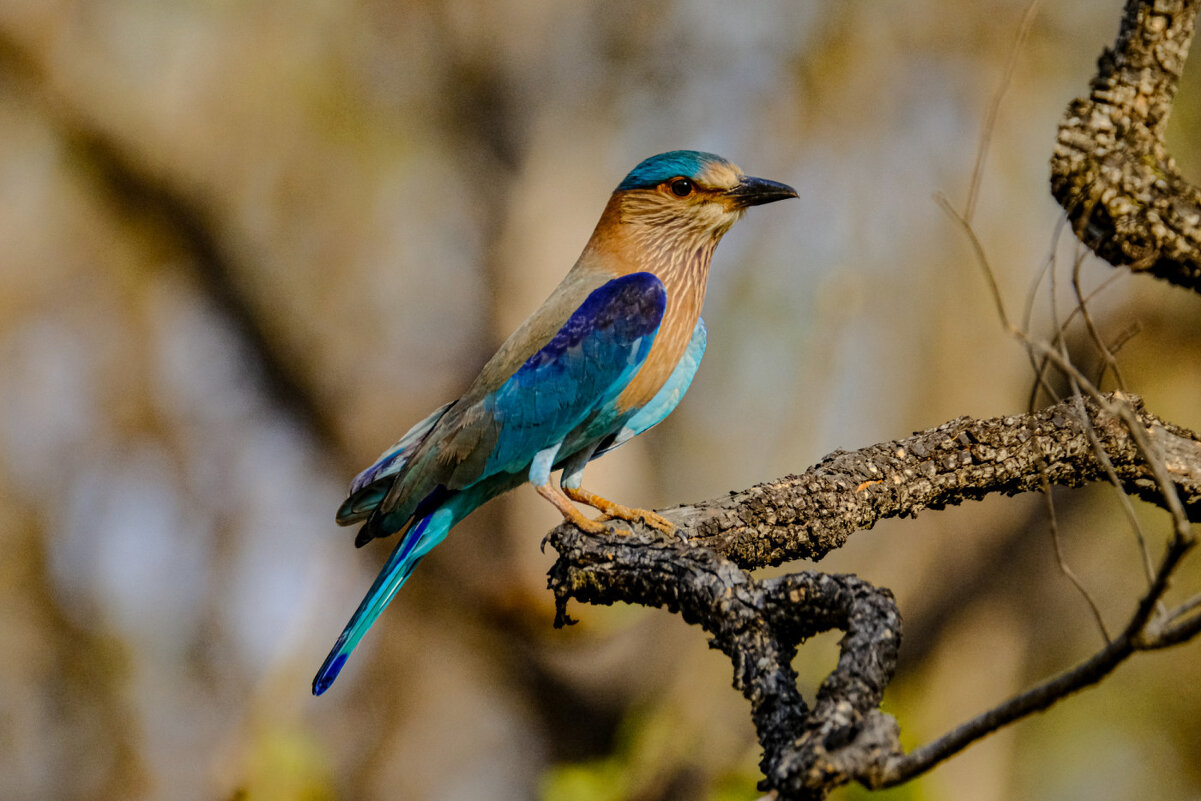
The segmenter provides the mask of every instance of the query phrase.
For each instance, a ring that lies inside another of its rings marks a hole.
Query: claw
[[[581,488],[570,488],[564,487],[566,496],[577,502],[593,507],[602,513],[600,519],[615,519],[633,523],[641,523],[665,533],[669,533],[675,529],[675,525],[661,515],[649,510],[628,507],[608,500],[596,494]]]
[[[601,520],[593,520],[585,516],[577,511],[576,516],[566,517],[569,522],[587,533],[595,535],[612,533],[616,530],[604,524]]]
[[[641,523],[665,533],[671,533],[675,528],[674,524],[665,518],[652,511],[636,508],[626,507],[615,504],[615,505],[596,519],[601,520],[613,519],[633,523]]]
[[[566,495],[551,484],[547,483],[543,485],[535,485],[536,491],[554,505],[564,517],[565,521],[569,522],[584,532],[595,535],[608,533],[612,530],[602,522],[589,519],[572,504]]]

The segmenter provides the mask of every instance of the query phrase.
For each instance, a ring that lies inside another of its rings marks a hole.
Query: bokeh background
[[[478,512],[424,563],[324,698],[309,695],[311,677],[390,546],[356,549],[332,518],[350,477],[429,409],[454,397],[508,332],[540,303],[579,252],[611,189],[640,158],[675,147],[715,150],[756,174],[796,185],[800,199],[751,211],[719,247],[705,311],[711,346],[691,393],[668,423],[589,469],[595,490],[651,507],[699,500],[805,468],[830,451],[899,437],[959,415],[986,416],[1024,411],[1032,377],[1023,351],[1004,334],[972,250],[933,194],[963,208],[987,109],[1001,84],[1026,2],[874,2],[553,0],[0,0],[0,797],[7,799],[529,799],[603,801],[755,798],[758,747],[727,661],[681,620],[659,610],[574,608],[579,626],[556,632],[539,541],[557,515],[530,491],[518,491]],[[894,588],[907,623],[902,665],[886,700],[911,747],[1090,652],[1102,642],[1087,606],[1056,566],[1042,498],[996,499],[877,527],[822,564]],[[1201,687],[1194,644],[1134,660],[1101,686],[989,739],[889,798],[1201,798]],[[1116,33],[1122,0],[1045,0],[1021,50],[993,131],[973,223],[1016,317],[1039,271],[1056,255],[1061,318],[1074,251],[1046,185],[1057,122]],[[1121,276],[1096,303],[1096,320],[1109,336],[1140,327],[1120,355],[1127,383],[1166,419],[1201,429],[1200,298],[1148,278]],[[1134,539],[1112,490],[1055,493],[1064,552],[1116,629],[1145,584]],[[1200,174],[1201,81],[1189,79],[1181,93],[1170,142],[1187,173]],[[837,653],[834,635],[809,644],[795,663],[809,693]],[[1139,508],[1155,549],[1167,531],[1163,514]],[[1048,333],[1051,295],[1042,283],[1033,328]],[[1113,272],[1087,258],[1080,274],[1090,290]],[[1201,585],[1194,565],[1177,592]]]

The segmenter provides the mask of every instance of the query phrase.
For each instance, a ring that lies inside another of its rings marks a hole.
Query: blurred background
[[[589,469],[593,489],[626,502],[659,507],[700,500],[806,468],[828,452],[900,437],[957,416],[1024,412],[1032,377],[1023,351],[1004,334],[970,246],[933,194],[963,208],[987,109],[1001,83],[1026,3],[707,1],[395,0],[0,0],[0,700],[0,797],[7,799],[528,799],[601,801],[756,798],[758,747],[728,661],[678,618],[658,610],[572,607],[580,625],[556,632],[539,541],[558,516],[530,490],[520,490],[481,509],[424,562],[326,696],[310,696],[310,679],[391,546],[381,542],[357,552],[332,517],[351,477],[418,419],[462,390],[500,341],[542,300],[578,255],[614,185],[643,157],[676,147],[715,150],[754,174],[796,185],[801,199],[752,211],[718,249],[705,312],[711,345],[691,393],[667,423]],[[1095,650],[1102,640],[1086,604],[1055,565],[1044,499],[1019,496],[882,524],[821,564],[893,588],[907,622],[901,668],[886,700],[912,747]],[[1106,683],[984,742],[886,799],[1201,798],[1201,687],[1197,643],[1127,663]],[[993,132],[974,221],[1012,315],[1019,315],[1039,271],[1056,255],[1059,317],[1067,314],[1073,246],[1046,185],[1057,122],[1117,32],[1122,0],[1046,0],[1021,51]],[[1096,320],[1109,337],[1139,327],[1120,355],[1127,383],[1163,418],[1201,429],[1200,298],[1148,278],[1122,275],[1097,299]],[[1145,585],[1138,548],[1112,489],[1055,493],[1064,553],[1116,630]],[[1201,69],[1190,63],[1170,142],[1187,174],[1201,175]],[[808,644],[795,662],[809,696],[836,657],[836,634]],[[1164,514],[1139,507],[1155,553],[1167,529]],[[1046,281],[1035,294],[1034,330],[1052,331]],[[1089,258],[1080,271],[1087,292],[1114,273]],[[1177,595],[1201,584],[1192,564]]]

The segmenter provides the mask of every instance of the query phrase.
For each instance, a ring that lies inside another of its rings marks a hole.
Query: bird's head
[[[745,175],[737,166],[717,155],[700,151],[678,150],[655,155],[643,161],[628,174],[613,193],[621,223],[654,228],[661,245],[680,240],[693,240],[699,236],[721,237],[750,207],[797,196],[795,190],[785,184]]]

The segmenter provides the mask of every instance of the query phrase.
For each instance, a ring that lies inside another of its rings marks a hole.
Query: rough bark
[[[1107,479],[1104,467],[1096,459],[1079,412],[1084,411],[1128,494],[1162,504],[1157,484],[1137,445],[1120,421],[1088,402],[1084,410],[1072,399],[1038,413],[981,420],[959,418],[901,440],[880,443],[854,452],[835,452],[804,473],[752,487],[725,498],[673,510],[665,515],[685,528],[694,544],[708,547],[746,568],[774,565],[796,558],[819,559],[831,550],[842,546],[851,532],[871,528],[880,518],[913,516],[925,509],[938,509],[994,493],[1011,495],[1040,489],[1043,474],[1054,485],[1073,487]],[[1172,455],[1182,499],[1192,519],[1201,519],[1201,450],[1194,434],[1150,415],[1137,397],[1131,399],[1140,419]]]
[[[1052,193],[1064,208],[1079,239],[1111,264],[1149,273],[1195,291],[1201,291],[1201,191],[1182,177],[1163,140],[1167,122],[1189,49],[1201,0],[1129,0],[1126,5],[1117,42],[1102,53],[1088,96],[1075,99],[1068,107],[1052,157]]]
[[[1126,492],[1167,507],[1162,488],[1139,440],[1114,410],[1124,403],[1158,454],[1189,520],[1201,521],[1201,437],[1149,414],[1136,397],[1109,396],[1100,403],[1073,397],[1036,414],[977,420],[960,418],[904,439],[832,455],[805,472],[710,501],[661,512],[679,526],[678,537],[665,537],[642,525],[629,532],[594,538],[564,524],[547,537],[559,555],[549,574],[558,605],[557,626],[568,622],[567,601],[607,604],[619,601],[667,608],[704,629],[734,664],[734,684],[748,700],[763,750],[764,787],[784,798],[818,798],[851,779],[875,787],[897,783],[927,768],[992,730],[1103,677],[1135,649],[1151,608],[1118,641],[1086,664],[1002,706],[911,756],[899,749],[897,722],[877,709],[894,671],[901,634],[901,618],[889,592],[854,577],[807,572],[757,581],[747,570],[799,558],[817,559],[882,518],[908,516],[996,493],[1011,494],[1042,490],[1047,482],[1067,487],[1106,481],[1112,468]],[[838,665],[822,684],[812,710],[801,697],[790,664],[800,642],[829,628],[845,631]],[[1172,562],[1173,566],[1192,543],[1184,543]]]

